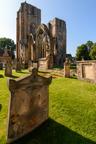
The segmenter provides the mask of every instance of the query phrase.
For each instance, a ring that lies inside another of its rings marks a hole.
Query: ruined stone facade
[[[66,53],[66,24],[64,21],[57,18],[55,18],[47,24],[49,25],[41,24],[41,10],[25,2],[20,4],[22,5],[17,13],[17,45],[17,58],[20,62],[21,63],[28,65],[28,62],[31,61],[34,63],[34,62],[38,62],[40,67],[44,68],[46,64],[46,68],[50,68],[54,66],[54,65],[59,66],[63,66],[64,64],[65,57]],[[44,66],[43,64],[44,62]]]
[[[50,21],[48,25],[50,33],[52,37],[52,45],[53,43],[52,47],[53,55],[54,64],[58,66],[63,66],[64,64],[64,63],[66,56],[66,25],[64,21],[60,19],[56,18],[54,18],[54,19]]]
[[[28,63],[28,62],[31,58],[31,50],[29,46],[29,44],[31,40],[31,33],[32,35],[32,39],[34,35],[35,38],[35,35],[37,27],[41,24],[41,10],[29,4],[28,5],[25,1],[25,3],[21,3],[21,6],[18,12],[17,13],[17,43],[16,41],[17,48],[16,53],[17,51],[17,60],[18,58],[21,62]],[[32,41],[33,43],[35,42],[33,41]]]

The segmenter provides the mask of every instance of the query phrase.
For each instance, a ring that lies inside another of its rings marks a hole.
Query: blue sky
[[[96,42],[96,0],[27,0],[27,2],[31,4],[36,6],[42,10],[42,23],[47,23],[52,19],[55,17],[61,18],[62,19],[66,21],[67,29],[67,53],[71,53],[74,57],[76,51],[76,47],[81,44],[84,43],[86,43],[86,41],[91,40],[94,42]],[[0,37],[5,37],[12,38],[15,42],[16,40],[16,13],[20,6],[20,3],[25,1],[23,0],[0,0]]]

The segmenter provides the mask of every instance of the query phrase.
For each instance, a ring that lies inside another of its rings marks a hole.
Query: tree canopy
[[[88,48],[85,44],[81,44],[83,45],[77,47],[76,56],[77,60],[83,60],[81,59],[88,60],[90,59],[89,54]]]
[[[3,54],[5,49],[7,48],[9,54],[12,58],[13,60],[15,58],[14,51],[16,50],[16,46],[14,41],[12,39],[8,38],[3,37],[5,38],[0,38],[0,54],[2,57],[2,53]]]
[[[89,41],[86,42],[86,47],[87,45],[88,50],[91,50],[91,46],[92,47],[94,43],[93,42],[89,40]]]
[[[91,49],[90,54],[91,59],[96,60],[96,43],[94,43]]]
[[[6,49],[4,48],[11,49],[13,52],[16,48],[16,46],[13,40],[9,38],[0,38],[0,49],[4,49],[2,50]]]
[[[81,59],[87,60],[96,59],[96,44],[95,44],[91,41],[87,41],[86,43],[81,45],[77,47],[76,54],[76,59],[79,60],[83,60]]]

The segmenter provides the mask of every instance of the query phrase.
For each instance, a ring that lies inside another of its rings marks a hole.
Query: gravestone
[[[9,79],[8,84],[8,85],[10,92],[10,102],[8,118],[8,122],[7,139],[7,143],[10,143],[18,139],[27,134],[43,123],[45,121],[48,119],[49,103],[49,93],[48,88],[49,90],[49,84],[51,83],[52,79],[51,77],[43,77],[38,75],[37,73],[37,69],[35,68],[32,69],[32,74],[22,78],[16,79],[18,80]]]
[[[96,83],[96,60],[84,60],[86,61],[83,60],[81,61],[77,61],[77,78],[81,80],[85,80]]]
[[[19,60],[16,60],[16,72],[21,71],[21,65]]]
[[[64,64],[64,77],[69,78],[70,76],[70,63],[68,59],[66,57],[66,60]]]
[[[12,62],[12,69],[15,69],[16,71],[16,66],[17,60],[15,58]]]
[[[29,60],[28,64],[28,68],[29,72],[32,72],[33,65],[31,60]]]
[[[49,66],[48,67],[49,61],[48,60],[50,59],[44,58],[40,58],[39,61],[39,70],[47,70]]]
[[[9,57],[7,46],[4,51],[3,57]]]
[[[12,65],[8,60],[5,65],[5,76],[12,76]]]
[[[33,68],[37,68],[38,70],[38,60],[37,62],[33,62],[32,66],[33,64]]]
[[[28,68],[32,67],[32,61],[30,59],[28,63]]]

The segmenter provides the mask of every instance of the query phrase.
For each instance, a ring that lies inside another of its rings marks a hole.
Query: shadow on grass
[[[18,73],[28,74],[28,72],[20,71],[15,71]]]
[[[0,104],[0,112],[2,108],[2,104]]]
[[[11,78],[20,78],[17,76],[13,75],[11,76],[9,77]]]
[[[96,144],[96,143],[86,138],[85,138],[82,136],[62,125],[49,118],[49,119],[38,128],[26,136],[21,139],[20,139],[16,142],[13,143],[15,144]]]
[[[77,76],[70,76],[71,79],[77,79]]]
[[[5,77],[1,74],[0,73],[0,78],[4,78]]]
[[[49,74],[49,72],[45,71],[37,71],[42,74],[42,73],[45,74]]]

